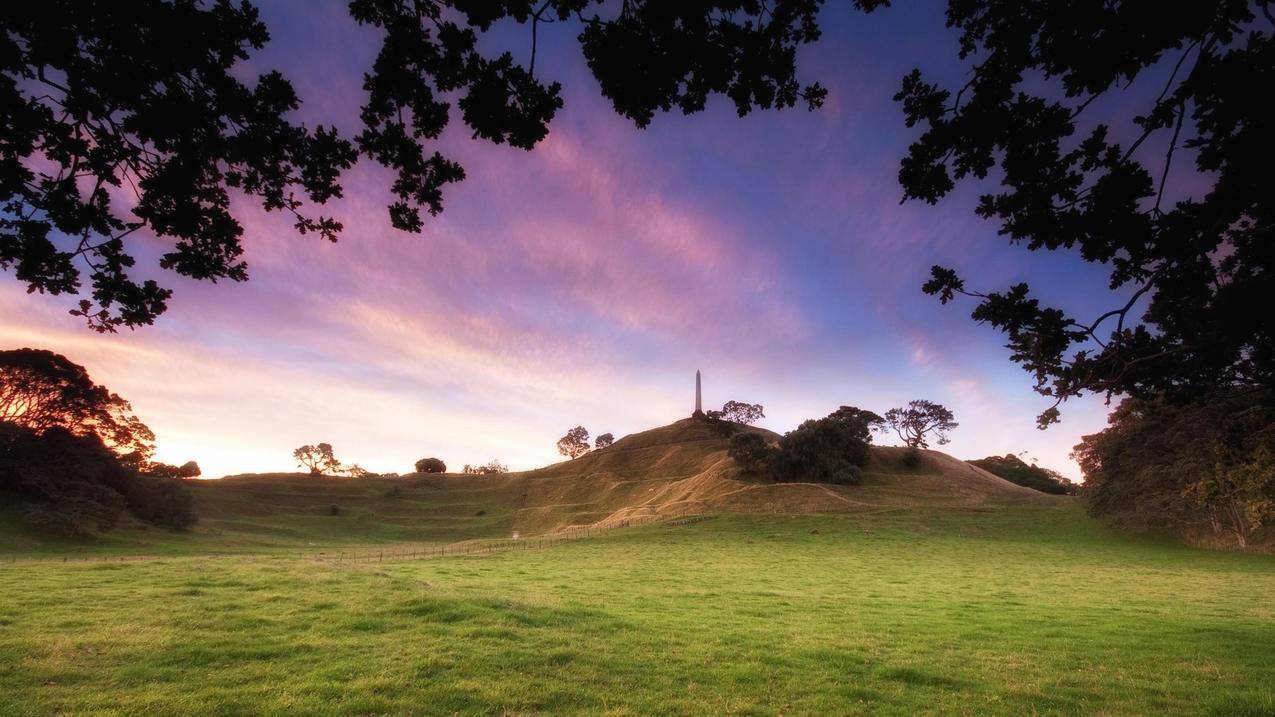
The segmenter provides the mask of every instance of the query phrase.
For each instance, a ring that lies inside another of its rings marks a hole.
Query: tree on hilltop
[[[430,457],[418,460],[414,465],[416,472],[430,474],[446,472],[446,465],[441,459]]]
[[[318,476],[329,474],[337,474],[343,471],[343,464],[335,457],[331,443],[319,443],[314,445],[304,445],[294,450],[293,457],[297,460],[299,465],[308,469],[311,475]]]
[[[614,442],[614,435],[608,432],[600,435],[596,437],[594,446],[597,451],[611,446]]]
[[[109,448],[132,465],[143,467],[154,451],[154,433],[134,415],[128,402],[105,387],[94,383],[85,368],[52,351],[29,348],[0,351],[0,421],[28,428],[38,434],[54,427],[60,427],[78,436],[96,436]]]
[[[725,403],[720,412],[714,412],[714,417],[744,425],[751,425],[759,419],[764,418],[764,410],[762,404],[750,404],[733,400]]]
[[[590,448],[588,431],[582,426],[578,426],[569,430],[557,443],[559,453],[572,459],[578,458],[588,452]]]
[[[928,448],[928,436],[933,435],[940,446],[949,443],[948,432],[959,426],[954,420],[953,412],[940,404],[925,400],[912,400],[905,407],[889,409],[884,417],[884,421],[905,443],[910,448]]]

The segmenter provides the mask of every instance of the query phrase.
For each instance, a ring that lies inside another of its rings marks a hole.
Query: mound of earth
[[[924,507],[975,508],[1051,499],[938,451],[923,451],[920,463],[912,468],[903,464],[903,448],[873,447],[859,486],[843,486],[798,482],[777,484],[768,479],[742,475],[727,454],[729,437],[720,425],[703,418],[687,418],[666,426],[623,437],[607,448],[536,470],[493,475],[413,474],[397,479],[336,479],[287,474],[240,476],[200,483],[196,488],[204,518],[242,523],[277,513],[324,514],[334,505],[348,513],[375,513],[376,520],[394,525],[428,526],[440,534],[472,533],[478,525],[493,534],[516,530],[530,535],[580,525],[613,526],[637,518],[720,512],[765,513],[839,512]],[[755,427],[734,427],[778,440],[778,435]]]

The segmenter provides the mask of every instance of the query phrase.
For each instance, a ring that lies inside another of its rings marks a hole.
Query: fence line
[[[592,524],[565,527],[549,533],[527,537],[496,539],[477,539],[437,545],[425,545],[406,548],[389,548],[313,553],[305,550],[296,554],[266,553],[219,553],[180,555],[123,555],[91,554],[47,556],[26,556],[10,555],[8,561],[0,557],[0,567],[22,563],[119,563],[191,558],[202,559],[280,557],[310,557],[316,561],[337,564],[351,564],[473,555],[548,548],[567,542],[594,537],[612,529],[636,527],[660,523],[672,526],[690,524],[711,518],[688,506],[670,513],[638,515],[612,520],[599,521]]]

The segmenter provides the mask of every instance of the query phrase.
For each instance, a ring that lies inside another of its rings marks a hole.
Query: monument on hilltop
[[[701,373],[697,368],[695,380],[695,407],[692,416],[695,417],[700,417],[704,415],[702,408],[702,398]]]

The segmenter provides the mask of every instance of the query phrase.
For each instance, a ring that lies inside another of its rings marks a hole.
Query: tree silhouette
[[[972,318],[1004,330],[1013,359],[1034,376],[1037,391],[1055,401],[1038,419],[1042,428],[1058,420],[1061,402],[1088,392],[1192,399],[1220,386],[1271,387],[1275,366],[1275,314],[1257,307],[1275,305],[1275,264],[1270,249],[1275,231],[1275,196],[1268,181],[1275,153],[1271,106],[1259,88],[1275,85],[1275,20],[1268,2],[1223,2],[1158,5],[1115,3],[1083,10],[1055,3],[952,2],[948,6],[948,24],[960,31],[960,56],[971,64],[969,79],[955,92],[924,81],[918,70],[907,76],[898,95],[908,123],[924,129],[903,160],[899,175],[905,197],[934,203],[962,182],[997,177],[1002,190],[982,195],[977,215],[999,222],[1001,235],[1031,251],[1070,251],[1110,269],[1111,309],[1086,318],[1041,303],[1024,282],[995,293],[969,289],[954,269],[935,266],[924,290],[946,303],[959,294],[979,299]]]
[[[265,44],[270,34],[251,3],[138,0],[121,4],[50,0],[37,3],[5,2],[0,13],[0,198],[0,268],[10,268],[31,291],[81,295],[85,269],[92,289],[73,311],[99,332],[150,324],[166,310],[172,290],[131,274],[138,239],[167,243],[159,266],[196,279],[246,281],[240,223],[228,211],[231,193],[248,194],[268,210],[289,212],[298,231],[336,240],[342,222],[309,211],[341,194],[340,175],[362,154],[393,171],[391,225],[413,233],[423,230],[422,212],[440,213],[444,186],[464,179],[464,169],[435,148],[451,116],[451,97],[473,137],[530,150],[547,135],[549,123],[563,103],[560,84],[537,79],[535,63],[540,29],[545,23],[572,23],[590,69],[618,113],[644,128],[658,111],[700,112],[711,95],[726,95],[742,116],[756,108],[819,107],[826,91],[796,80],[796,49],[817,39],[819,0],[776,3],[703,2],[694,4],[565,0],[476,3],[453,0],[354,0],[348,5],[352,21],[382,34],[382,46],[366,76],[361,131],[352,140],[322,126],[310,129],[287,119],[300,102],[290,82],[273,70],[246,82],[233,70]],[[523,58],[481,51],[483,36],[499,21],[519,23],[529,31]],[[126,196],[134,208],[125,214],[112,207],[112,193]],[[869,10],[881,0],[857,0]]]
[[[594,447],[599,450],[611,446],[615,441],[613,434],[609,433],[600,434],[596,437]]]
[[[725,403],[718,417],[725,420],[745,425],[749,425],[764,417],[764,410],[762,404],[750,404],[733,400]]]
[[[883,420],[906,444],[909,448],[926,448],[928,444],[927,435],[934,434],[940,446],[949,443],[947,433],[957,427],[952,411],[939,404],[925,400],[913,400],[905,407],[892,409],[886,412]]]
[[[142,468],[154,450],[154,434],[133,414],[129,403],[103,386],[93,383],[85,368],[54,352],[29,348],[0,351],[0,421],[25,427],[38,434],[58,426],[78,436],[96,436],[109,448],[132,465]]]
[[[327,443],[319,443],[315,445],[304,445],[294,450],[293,457],[297,460],[299,465],[308,469],[311,475],[316,476],[327,474],[336,474],[343,471],[343,467],[340,461],[335,458],[332,446]]]
[[[582,426],[578,426],[569,430],[557,443],[559,453],[572,459],[578,458],[588,452],[590,448],[588,431]]]
[[[446,473],[446,464],[440,459],[431,457],[418,460],[414,466],[417,473]]]

